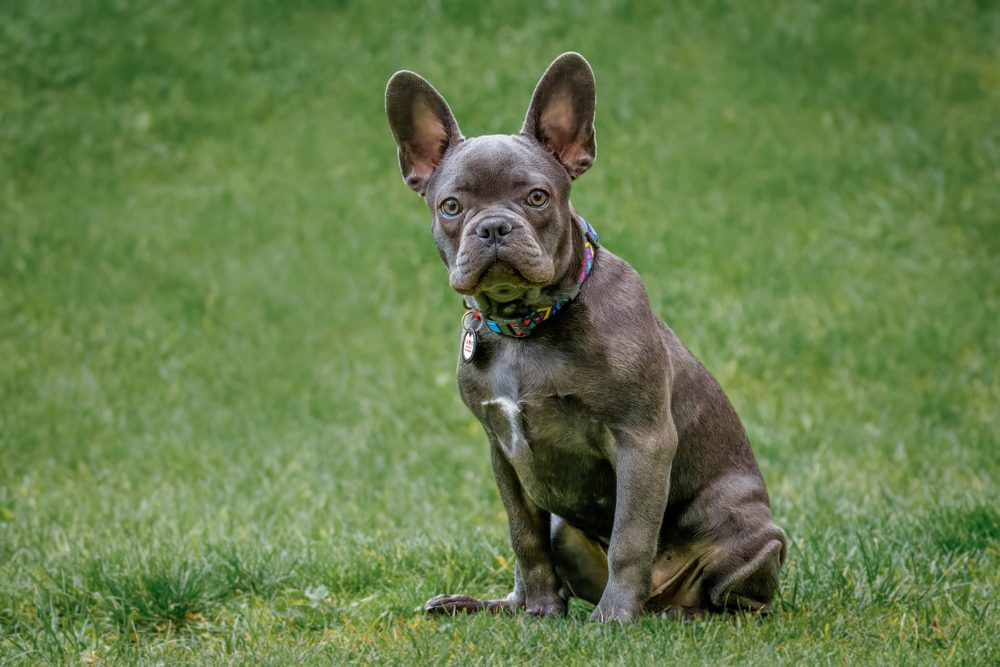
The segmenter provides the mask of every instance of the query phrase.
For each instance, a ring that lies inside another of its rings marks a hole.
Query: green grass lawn
[[[1000,98],[1000,10],[994,2],[932,1],[706,3],[604,2],[600,9],[573,2],[375,4],[356,2],[108,2],[9,0],[0,3],[0,663],[434,663],[647,664],[998,664],[1000,660]],[[432,245],[424,204],[401,181],[382,105],[387,77],[401,67],[420,71],[447,96],[466,135],[516,131],[542,69],[562,50],[579,50],[592,62],[598,79],[598,161],[576,185],[574,202],[610,247],[643,274],[655,308],[720,380],[742,416],[771,492],[775,516],[792,540],[777,613],[765,619],[736,616],[683,624],[652,617],[626,628],[589,624],[586,605],[573,603],[568,619],[497,617],[427,618],[418,609],[436,592],[505,593],[512,579],[512,554],[482,432],[459,399],[454,380],[461,306]]]

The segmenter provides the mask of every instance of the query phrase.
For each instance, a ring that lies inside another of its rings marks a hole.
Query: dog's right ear
[[[415,73],[403,70],[396,73],[389,80],[386,91],[386,111],[390,127],[397,143],[400,166],[406,184],[423,196],[429,179],[448,148],[464,139],[452,113],[443,97],[425,80]]]

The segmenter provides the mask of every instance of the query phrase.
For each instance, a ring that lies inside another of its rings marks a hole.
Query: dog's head
[[[574,224],[569,199],[571,181],[589,169],[596,155],[594,126],[595,80],[588,62],[576,52],[559,55],[538,82],[519,135],[490,135],[465,139],[446,101],[428,82],[413,72],[399,71],[390,79],[386,92],[386,111],[398,148],[399,161],[405,182],[425,198],[433,214],[433,233],[436,245],[450,272],[450,284],[456,291],[500,303],[528,300],[572,270],[571,234]]]

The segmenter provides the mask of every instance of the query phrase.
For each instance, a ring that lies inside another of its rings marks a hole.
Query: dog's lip
[[[481,293],[500,303],[511,301],[523,296],[528,288],[524,284],[502,283],[497,283],[479,291]]]
[[[474,276],[468,276],[466,280],[459,284],[452,283],[452,287],[461,294],[471,296],[499,288],[507,287],[521,291],[525,288],[535,286],[532,282],[525,277],[517,268],[510,263],[496,257],[490,262],[484,263],[480,271]],[[484,289],[484,281],[489,281],[491,273],[502,271],[508,275],[502,276],[494,276],[495,282],[488,282]]]

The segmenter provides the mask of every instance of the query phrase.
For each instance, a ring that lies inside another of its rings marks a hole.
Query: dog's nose
[[[480,222],[476,229],[477,235],[482,238],[494,243],[498,241],[500,237],[507,235],[512,229],[510,222],[503,218],[494,217],[496,218],[488,218]]]

